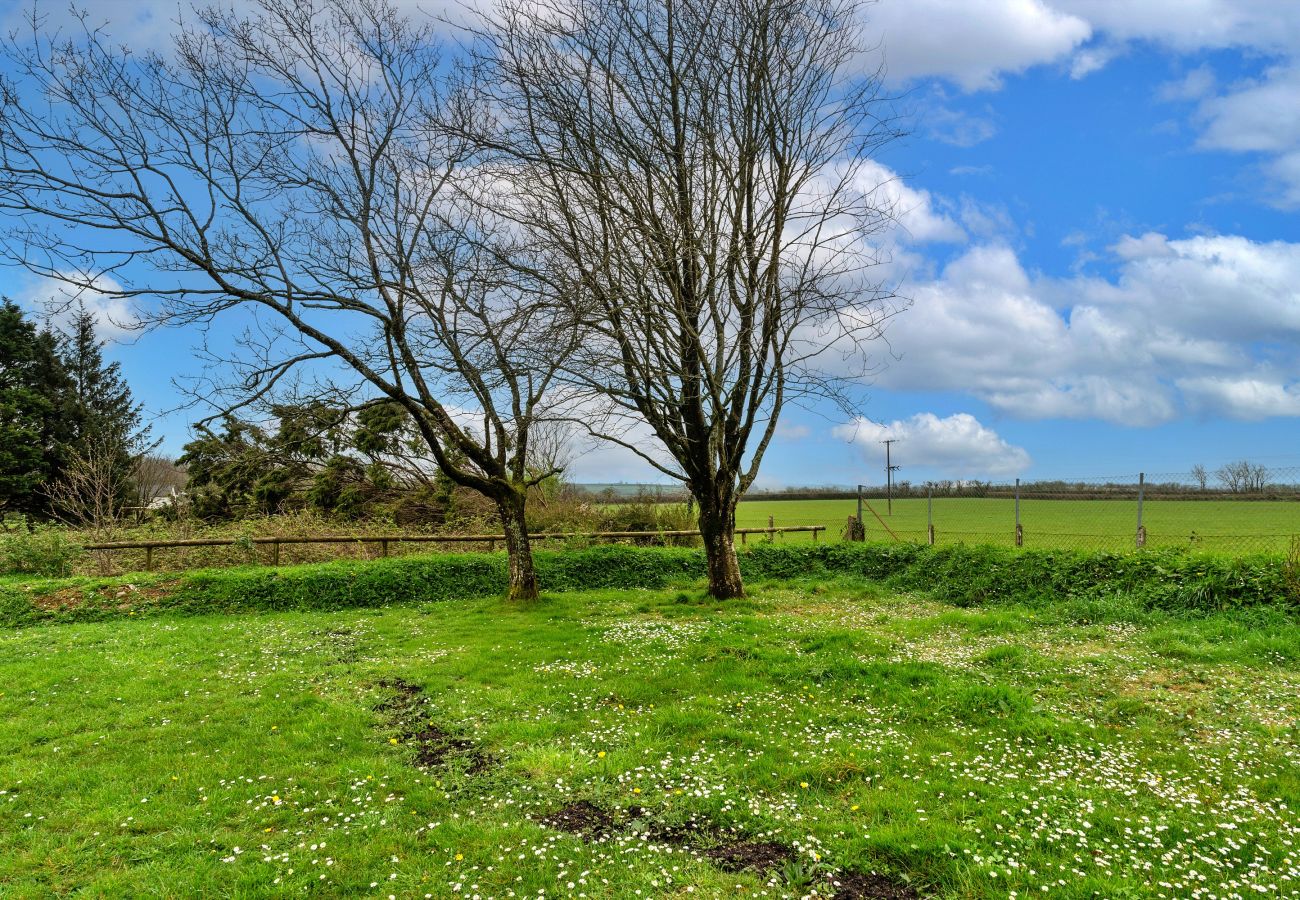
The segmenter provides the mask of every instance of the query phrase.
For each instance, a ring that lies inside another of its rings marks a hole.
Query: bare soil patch
[[[481,774],[494,766],[495,760],[472,740],[462,736],[432,718],[429,698],[419,686],[400,678],[380,680],[379,686],[395,692],[393,696],[376,704],[374,710],[386,715],[389,726],[397,729],[400,742],[414,748],[414,765],[421,769],[443,768],[462,761],[468,775]]]
[[[846,870],[830,878],[831,884],[835,889],[832,900],[919,900],[920,896],[914,887],[898,879],[875,873],[864,873],[851,870]]]

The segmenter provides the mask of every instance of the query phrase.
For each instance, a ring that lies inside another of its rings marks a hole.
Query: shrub
[[[4,532],[0,534],[0,572],[7,574],[26,574],[50,577],[62,577],[71,573],[73,564],[82,551],[82,547],[72,539],[68,530],[64,526],[36,524],[32,526],[21,516],[6,522]]]
[[[982,547],[826,543],[799,546],[759,545],[739,554],[742,573],[752,583],[764,580],[847,578],[870,580],[895,590],[918,591],[961,607],[985,604],[1067,605],[1078,611],[1162,609],[1198,613],[1227,609],[1251,610],[1251,615],[1293,615],[1300,605],[1289,591],[1282,556],[1239,559],[1170,551],[1123,554],[1020,550]],[[210,570],[174,577],[151,595],[156,606],[198,613],[251,610],[337,609],[494,596],[504,592],[507,565],[503,554],[458,553],[368,561],[342,561],[293,567]],[[536,552],[538,575],[545,592],[616,589],[660,590],[701,581],[705,572],[703,552],[694,548],[653,548],[607,545],[583,549]],[[118,602],[94,605],[102,590],[91,585],[85,592],[87,603],[77,611],[51,612],[33,605],[28,592],[0,590],[0,625],[41,620],[96,617],[119,614]]]

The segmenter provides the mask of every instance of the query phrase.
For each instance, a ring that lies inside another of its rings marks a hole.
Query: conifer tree
[[[82,305],[77,310],[62,337],[60,350],[64,366],[72,383],[74,445],[83,450],[93,444],[110,444],[121,448],[125,466],[129,468],[130,458],[145,449],[150,428],[143,425],[143,404],[136,402],[123,376],[119,362],[105,362],[103,354],[105,343],[95,332],[95,315]]]
[[[16,512],[43,518],[51,512],[47,488],[61,476],[75,432],[72,382],[59,355],[58,339],[48,330],[37,328],[16,304],[6,298],[0,306],[0,512]]]

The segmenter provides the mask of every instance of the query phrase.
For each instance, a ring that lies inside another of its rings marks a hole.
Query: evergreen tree
[[[19,307],[5,297],[0,308],[0,512],[19,512],[42,518],[50,513],[47,487],[60,477],[75,430],[74,386],[60,358],[56,336],[28,321]]]
[[[75,410],[74,443],[83,447],[99,441],[106,441],[122,447],[125,453],[138,452],[146,442],[150,428],[143,425],[143,404],[136,403],[117,362],[106,363],[103,357],[105,342],[99,339],[95,330],[95,316],[83,306],[78,309],[62,338],[60,350],[64,365],[72,381]]]

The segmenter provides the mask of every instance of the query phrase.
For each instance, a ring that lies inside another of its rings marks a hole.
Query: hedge
[[[1148,607],[1205,611],[1237,607],[1282,606],[1289,610],[1300,608],[1295,579],[1281,556],[1233,558],[1166,550],[1123,554],[1071,551],[1022,550],[982,547],[829,543],[799,546],[757,545],[740,553],[741,572],[751,581],[815,578],[855,578],[879,582],[892,589],[927,593],[939,600],[963,606],[1005,602],[1039,603],[1127,594]],[[0,586],[0,626],[99,618],[154,609],[199,613],[262,610],[327,610],[501,595],[507,579],[503,555],[464,553],[370,561],[346,561],[293,567],[208,570],[176,576],[153,575],[101,580],[84,579],[24,586],[12,583]],[[539,578],[545,591],[703,587],[704,559],[700,549],[605,546],[575,551],[540,551],[535,555]]]

